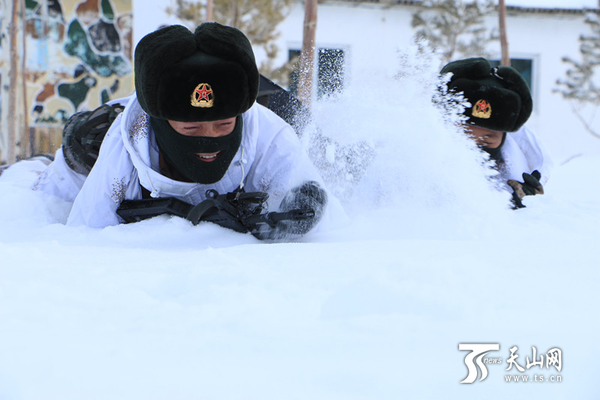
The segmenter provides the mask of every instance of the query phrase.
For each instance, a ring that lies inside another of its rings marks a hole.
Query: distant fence
[[[30,151],[32,155],[43,154],[53,154],[60,146],[62,142],[62,127],[36,127],[34,128],[30,128],[30,137],[32,140],[32,145]]]

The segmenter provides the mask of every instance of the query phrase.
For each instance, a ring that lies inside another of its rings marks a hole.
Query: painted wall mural
[[[132,64],[132,0],[26,0],[26,65],[28,102],[31,106],[29,118],[33,126],[61,126],[74,112],[93,109],[110,100],[130,95],[133,91]]]

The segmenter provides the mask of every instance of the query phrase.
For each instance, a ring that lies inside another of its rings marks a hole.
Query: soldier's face
[[[212,121],[196,122],[185,122],[170,120],[167,121],[177,133],[187,136],[204,137],[209,137],[216,138],[225,136],[231,134],[236,125],[236,117],[232,118]],[[196,157],[203,162],[212,162],[216,160],[222,152],[220,151],[216,152],[210,153],[196,153]]]
[[[476,141],[477,145],[480,146],[492,149],[498,148],[502,144],[503,132],[495,131],[479,127],[472,125],[464,124],[465,132]]]
[[[236,121],[236,117],[221,120],[198,122],[184,122],[171,120],[167,120],[174,130],[179,133],[186,136],[211,137],[221,137],[230,134],[235,127]]]

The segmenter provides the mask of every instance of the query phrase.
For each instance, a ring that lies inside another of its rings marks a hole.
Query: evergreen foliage
[[[416,39],[425,39],[429,48],[442,54],[444,64],[456,59],[476,56],[489,57],[486,51],[486,47],[490,41],[499,39],[496,29],[489,30],[485,25],[484,18],[489,15],[495,13],[495,2],[491,0],[479,0],[467,2],[460,0],[423,0],[419,10],[413,14],[411,24],[413,28],[417,28]]]
[[[598,14],[590,12],[586,15],[585,22],[588,26],[591,32],[586,34],[582,34],[579,39],[581,59],[578,61],[570,57],[563,57],[562,61],[566,63],[570,66],[566,73],[566,78],[557,80],[558,88],[554,91],[561,93],[564,98],[573,100],[596,107],[600,104],[600,85],[598,81],[598,75],[595,73],[600,65],[600,20]],[[573,110],[588,132],[594,136],[600,138],[600,134],[596,130],[592,129],[591,124],[583,117],[579,111],[579,107],[573,107]]]
[[[260,72],[274,80],[281,74],[272,66],[279,50],[273,42],[278,38],[277,26],[288,16],[292,3],[296,0],[213,0],[213,21],[238,28],[247,35],[253,45],[264,48],[267,60],[260,65]],[[167,8],[166,12],[189,24],[190,29],[206,21],[206,3],[195,0],[175,0],[174,5]]]
[[[571,67],[567,70],[565,79],[558,79],[557,84],[560,88],[556,90],[566,98],[594,104],[599,104],[600,100],[600,87],[595,79],[594,73],[597,67],[600,66],[600,21],[597,14],[589,13],[584,21],[590,27],[591,33],[581,35],[579,39],[580,43],[580,48],[581,60],[577,61],[570,57],[563,57],[563,61]]]

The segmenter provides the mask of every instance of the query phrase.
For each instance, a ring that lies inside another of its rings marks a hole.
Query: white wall
[[[409,45],[412,35],[410,31],[411,7],[398,7],[386,8],[379,5],[363,4],[356,5],[345,3],[330,2],[318,5],[317,47],[341,48],[347,51],[348,63],[347,67],[351,75],[357,75],[364,76],[366,71],[378,74],[397,73],[397,61],[396,54],[397,50]],[[294,48],[301,49],[304,13],[303,4],[298,4],[294,9],[289,18],[280,25],[282,36],[278,44],[281,49]],[[287,51],[281,51],[282,61],[286,61]]]
[[[134,28],[133,32],[134,38],[134,44],[137,44],[142,37],[151,32],[157,29],[162,25],[180,23],[174,18],[166,15],[166,8],[174,2],[167,0],[132,0],[134,13]]]
[[[572,111],[572,103],[563,99],[561,95],[552,91],[557,88],[556,81],[560,78],[564,79],[568,65],[561,61],[562,57],[569,56],[575,59],[580,59],[578,37],[583,33],[589,33],[589,27],[585,24],[583,15],[522,14],[507,16],[507,26],[510,55],[516,58],[520,56],[534,59],[534,96],[535,106],[533,115],[528,123],[544,141],[559,163],[579,154],[600,154],[600,140],[587,133]],[[596,119],[595,127],[600,133],[600,118]]]

